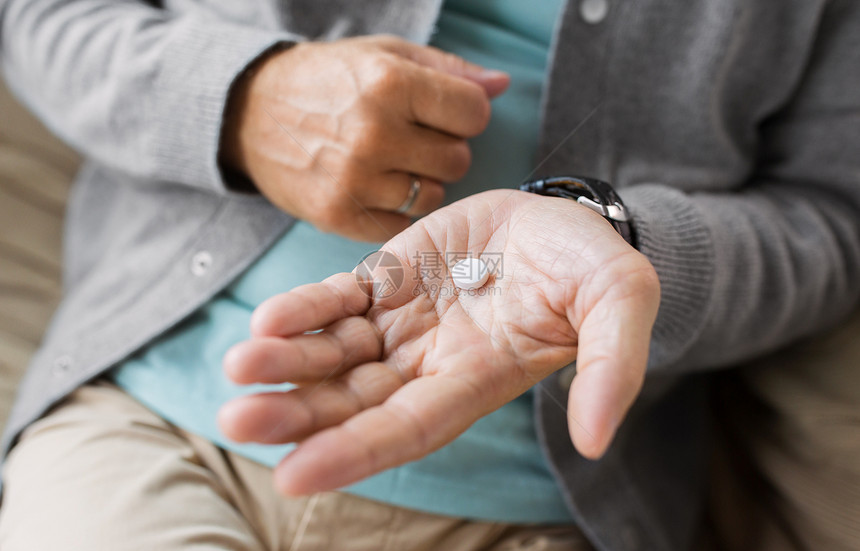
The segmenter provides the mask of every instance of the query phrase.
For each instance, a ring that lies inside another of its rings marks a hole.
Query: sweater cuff
[[[177,24],[169,58],[163,65],[163,70],[156,79],[151,106],[156,131],[151,145],[154,157],[160,165],[159,172],[166,179],[214,191],[221,194],[236,193],[226,182],[218,161],[221,135],[228,98],[232,87],[247,68],[273,48],[286,47],[304,39],[298,35],[220,22],[216,20],[194,17],[189,17]]]
[[[714,254],[711,236],[702,216],[689,196],[675,189],[660,185],[645,184],[621,190],[619,194],[632,215],[637,238],[637,249],[650,260],[658,275],[661,286],[661,301],[656,322],[653,328],[649,361],[649,370],[669,368],[678,361],[696,340],[703,329],[711,301],[714,269]]]

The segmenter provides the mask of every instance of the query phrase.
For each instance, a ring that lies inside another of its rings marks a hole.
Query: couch
[[[4,424],[13,400],[16,385],[37,345],[61,294],[61,237],[64,208],[70,184],[79,164],[78,156],[49,132],[13,98],[6,87],[0,81],[0,422]]]

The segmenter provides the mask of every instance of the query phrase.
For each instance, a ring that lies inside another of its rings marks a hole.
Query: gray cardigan
[[[566,391],[557,374],[542,382],[535,414],[543,447],[576,519],[599,549],[685,549],[697,518],[706,445],[701,380],[690,372],[736,364],[839,321],[854,307],[860,291],[860,2],[853,0],[608,0],[608,12],[598,9],[604,0],[569,1],[556,27],[548,82],[544,92],[539,174],[584,174],[614,182],[634,214],[640,247],[657,269],[664,294],[653,336],[647,385],[605,459],[590,463],[576,454],[566,434]],[[53,130],[88,156],[68,206],[65,249],[65,297],[24,381],[2,444],[6,451],[22,429],[77,386],[103,372],[192,312],[255,260],[293,221],[261,198],[230,190],[216,162],[224,105],[232,83],[250,62],[277,43],[386,32],[424,43],[430,38],[441,0],[167,0],[160,2],[101,0],[0,0],[3,66],[11,87]]]

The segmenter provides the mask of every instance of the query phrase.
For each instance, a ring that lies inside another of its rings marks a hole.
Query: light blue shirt
[[[226,439],[218,430],[215,419],[218,408],[229,399],[272,386],[237,387],[226,379],[221,369],[222,356],[230,346],[249,337],[248,325],[253,309],[263,300],[302,284],[319,281],[335,273],[350,270],[376,246],[320,232],[306,222],[297,222],[270,250],[232,284],[180,324],[112,370],[113,380],[132,396],[174,424],[265,465],[273,466],[293,447],[237,444]],[[572,521],[539,447],[533,422],[533,395],[531,391],[481,419],[451,444],[420,460],[384,472],[354,484],[343,491],[385,502],[444,515],[504,522],[562,523]],[[493,103],[493,117],[485,133],[471,141],[473,165],[464,180],[447,186],[447,203],[492,188],[515,187],[532,172],[539,128],[539,110],[550,40],[561,0],[542,0],[528,3],[517,0],[446,0],[431,44],[482,65],[511,73],[511,88]]]

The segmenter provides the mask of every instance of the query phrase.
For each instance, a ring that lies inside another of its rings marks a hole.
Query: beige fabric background
[[[54,137],[16,102],[0,81],[0,423],[4,424],[14,396],[14,389],[30,357],[38,345],[47,322],[60,297],[61,232],[64,206],[69,186],[79,163],[76,154]]]

